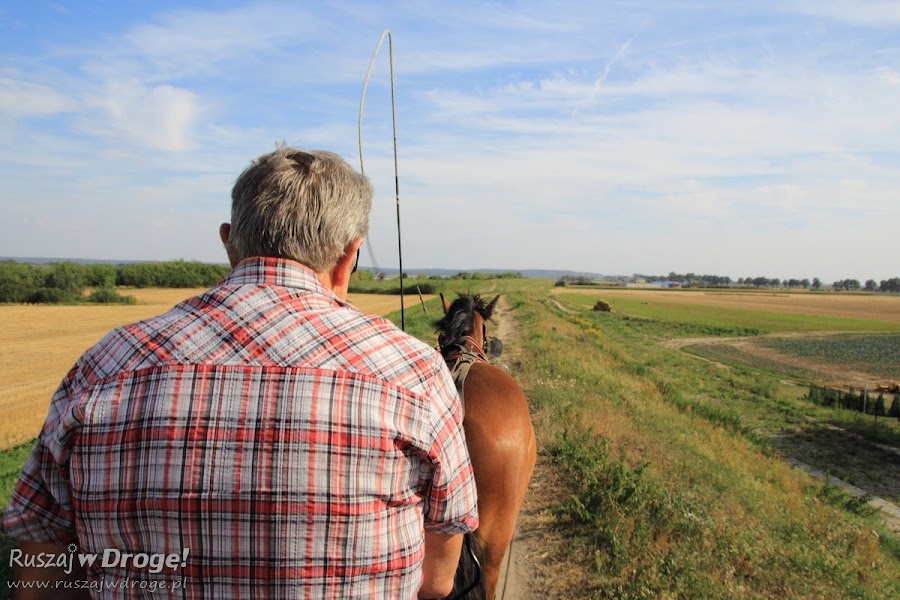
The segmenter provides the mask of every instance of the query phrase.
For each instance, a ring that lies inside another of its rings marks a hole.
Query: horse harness
[[[453,344],[439,348],[450,371],[451,377],[456,387],[461,401],[463,416],[465,415],[464,385],[472,365],[478,362],[487,363],[488,361],[487,356],[482,352],[476,352],[461,344]]]

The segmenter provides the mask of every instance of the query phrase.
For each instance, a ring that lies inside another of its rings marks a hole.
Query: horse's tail
[[[453,591],[447,600],[487,600],[487,593],[481,567],[476,554],[477,541],[473,533],[465,533],[459,564],[455,577]]]

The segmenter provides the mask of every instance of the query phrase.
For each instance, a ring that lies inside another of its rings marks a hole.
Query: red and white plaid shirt
[[[78,544],[78,552],[102,554],[108,548],[124,553],[173,554],[188,548],[187,565],[155,574],[132,565],[103,568],[100,559],[87,571],[92,582],[168,581],[158,593],[191,598],[279,597],[354,598],[414,598],[422,581],[423,531],[452,534],[470,531],[478,525],[475,485],[465,445],[458,395],[439,354],[382,318],[364,314],[331,294],[311,271],[290,260],[257,258],[241,262],[221,284],[157,317],[115,330],[81,357],[54,395],[46,422],[3,518],[3,527],[14,539]],[[132,597],[142,593],[120,586],[101,590],[101,597]],[[170,590],[172,579],[183,579],[183,589]]]

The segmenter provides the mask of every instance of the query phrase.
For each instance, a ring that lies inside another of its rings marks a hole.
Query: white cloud
[[[0,75],[0,113],[13,117],[41,116],[73,111],[77,109],[77,104],[72,98],[48,85],[24,80],[20,74],[13,72],[8,72],[4,75]]]
[[[95,121],[96,133],[113,137],[122,135],[143,146],[160,150],[180,152],[190,149],[193,144],[193,126],[199,110],[197,96],[190,91],[167,85],[147,87],[136,81],[107,82],[103,95],[92,100],[102,109],[109,121]]]

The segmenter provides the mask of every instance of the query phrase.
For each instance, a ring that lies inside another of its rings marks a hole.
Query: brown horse
[[[489,363],[485,348],[487,340],[485,322],[490,320],[499,297],[487,304],[478,296],[462,294],[450,305],[441,294],[445,316],[437,323],[440,349],[452,372],[461,364],[468,371],[461,394],[464,406],[464,428],[477,487],[480,524],[474,535],[474,550],[482,568],[485,597],[473,592],[467,598],[483,597],[492,600],[496,591],[502,562],[512,540],[516,522],[536,460],[536,443],[527,401],[519,385],[502,369]],[[465,584],[458,573],[454,598]],[[466,569],[465,551],[460,570]]]

